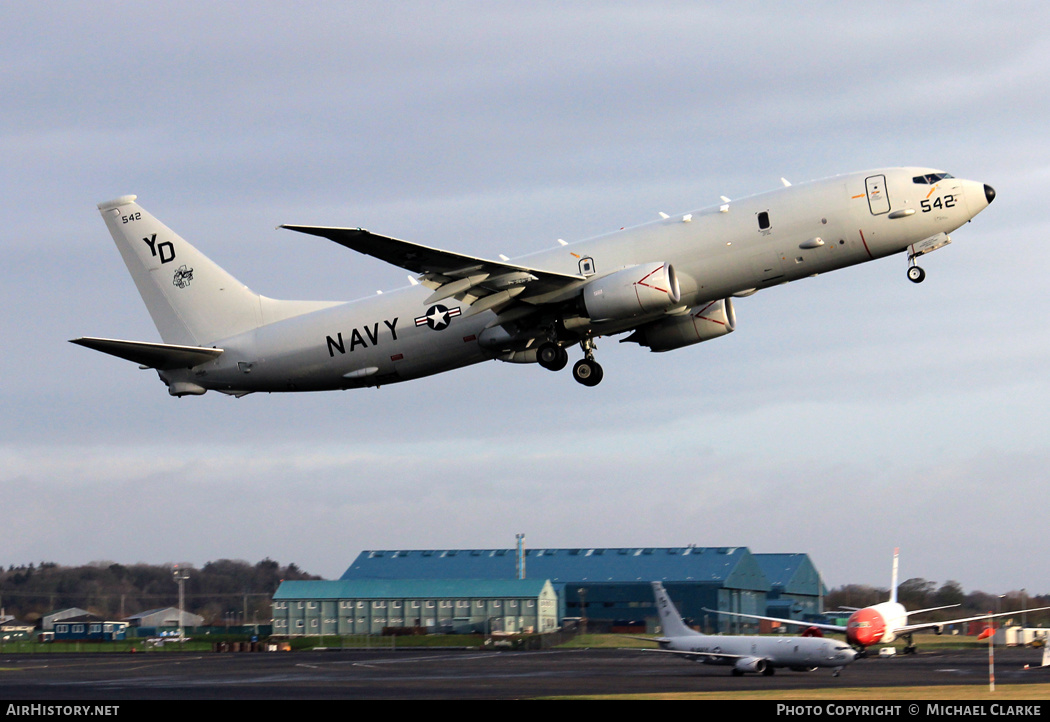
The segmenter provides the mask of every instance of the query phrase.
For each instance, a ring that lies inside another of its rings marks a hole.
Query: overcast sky
[[[1043,183],[1050,180],[1049,9],[1044,3],[772,3],[1,2],[0,7],[3,311],[0,563],[166,562],[272,558],[335,579],[363,548],[511,548],[519,531],[530,547],[747,546],[754,552],[807,552],[831,587],[853,582],[888,587],[893,547],[901,547],[901,579],[956,580],[968,591],[1050,593],[1048,468],[1050,259]],[[930,166],[995,186],[997,201],[924,262],[926,282],[908,283],[901,255],[738,299],[738,330],[725,338],[660,355],[610,338],[597,343],[606,378],[594,389],[531,365],[491,363],[381,389],[294,395],[170,397],[154,373],[66,342],[81,335],[160,341],[95,206],[126,193],[260,294],[281,298],[348,300],[407,285],[406,272],[317,238],[274,229],[281,222],[353,226],[465,253],[519,255],[680,212],[814,178],[896,164]]]

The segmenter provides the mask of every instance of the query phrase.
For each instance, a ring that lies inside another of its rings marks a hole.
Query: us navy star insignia
[[[415,326],[427,325],[434,330],[442,330],[450,325],[451,318],[461,315],[460,307],[449,309],[440,304],[430,307],[425,315],[415,318]]]

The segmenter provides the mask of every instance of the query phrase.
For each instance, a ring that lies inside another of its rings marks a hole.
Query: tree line
[[[178,605],[178,588],[171,565],[138,564],[124,565],[107,561],[78,566],[63,566],[50,562],[0,568],[0,609],[22,622],[34,623],[43,616],[59,609],[77,607],[107,619],[119,619],[152,609]],[[184,585],[185,610],[204,617],[206,625],[267,623],[271,617],[271,598],[282,580],[313,580],[322,578],[305,572],[292,562],[284,566],[268,558],[253,565],[247,561],[223,559],[209,562],[198,568],[182,566],[190,573]],[[1023,589],[1000,595],[976,591],[966,593],[958,582],[950,580],[941,585],[921,578],[911,578],[898,586],[898,601],[910,610],[956,605],[950,609],[929,613],[921,619],[934,621],[1004,611],[1021,611],[1050,605],[1050,594],[1030,595]],[[889,589],[852,584],[832,589],[823,600],[826,611],[847,607],[861,608],[889,600]],[[1028,626],[1050,626],[1050,611],[1026,613]]]
[[[60,609],[76,607],[108,619],[119,619],[151,609],[178,606],[179,592],[172,565],[154,565],[142,563],[127,565],[107,561],[78,566],[64,566],[49,562],[0,568],[0,606],[4,613],[26,623],[35,623],[43,616]],[[268,623],[271,617],[271,597],[282,580],[321,579],[302,570],[294,562],[283,566],[276,561],[267,558],[255,564],[240,560],[222,559],[208,562],[199,568],[186,565],[179,566],[189,574],[184,583],[185,610],[204,617],[206,625]]]

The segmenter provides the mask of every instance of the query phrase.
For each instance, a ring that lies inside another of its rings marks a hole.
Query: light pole
[[[581,633],[586,635],[587,631],[587,623],[586,588],[581,587],[577,590],[580,597],[581,613],[581,624],[582,628]]]
[[[173,568],[173,579],[177,582],[179,590],[178,629],[178,636],[180,642],[184,641],[184,610],[184,583],[189,577],[188,570],[180,569],[177,563]]]

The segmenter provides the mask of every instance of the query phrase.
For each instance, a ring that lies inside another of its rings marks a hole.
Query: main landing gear
[[[596,386],[602,379],[604,374],[602,368],[594,359],[594,344],[592,339],[586,339],[580,343],[585,354],[585,358],[577,362],[573,367],[572,373],[575,380],[583,385],[591,387]],[[546,341],[537,348],[537,361],[543,368],[553,371],[559,371],[567,365],[568,359],[568,353],[563,347],[551,341]]]
[[[588,359],[584,359],[577,362],[573,368],[573,376],[576,381],[586,386],[594,387],[602,380],[604,372],[601,366],[595,361]]]
[[[586,386],[592,387],[601,382],[604,374],[602,367],[594,360],[594,344],[593,339],[587,338],[581,342],[581,348],[584,350],[585,358],[577,362],[573,368],[573,378],[578,382]]]
[[[911,634],[906,634],[901,636],[906,642],[905,646],[903,650],[903,654],[917,654],[917,646],[914,642]]]
[[[557,344],[548,341],[540,345],[537,351],[537,360],[541,367],[553,371],[558,371],[562,369],[567,365],[568,359],[568,354],[566,350]]]

